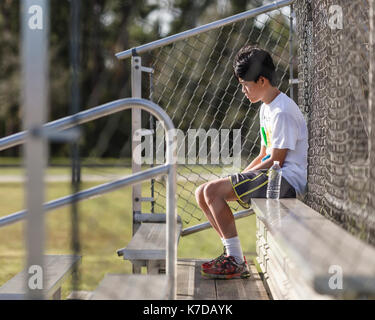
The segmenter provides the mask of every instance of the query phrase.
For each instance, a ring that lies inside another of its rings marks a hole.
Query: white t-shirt
[[[308,140],[308,133],[306,123],[301,111],[295,102],[285,94],[281,92],[271,103],[267,104],[263,103],[260,109],[260,125],[261,145],[266,146],[266,150],[267,154],[271,154],[271,148],[285,149],[289,149],[283,164],[282,171],[282,175],[295,189],[297,194],[304,194],[307,182],[307,162]],[[263,126],[267,141],[267,146],[262,131]]]

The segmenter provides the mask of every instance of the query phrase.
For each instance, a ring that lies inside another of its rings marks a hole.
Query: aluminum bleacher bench
[[[69,255],[44,255],[44,261],[45,279],[44,286],[45,298],[50,299],[57,300],[61,299],[61,286],[64,281],[73,271],[75,264],[77,264],[81,261],[81,257]],[[26,270],[24,269],[0,287],[0,300],[19,300],[26,299],[25,286],[25,276],[30,277]]]
[[[148,274],[157,274],[165,272],[166,246],[166,223],[142,223],[127,246],[124,248],[117,250],[118,256],[122,256],[124,260],[129,260],[140,272],[140,268],[144,266],[147,267]],[[182,227],[180,216],[177,225],[177,241],[179,241]]]
[[[257,237],[257,260],[263,273],[265,283],[274,299],[338,299],[375,298],[375,248],[358,239],[342,228],[315,211],[297,199],[282,199],[278,200],[252,199],[252,207],[256,213]]]

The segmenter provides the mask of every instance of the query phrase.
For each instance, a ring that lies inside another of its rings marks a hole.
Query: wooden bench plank
[[[203,263],[208,261],[207,259],[203,260],[199,259],[200,260],[196,260],[195,269],[195,287],[194,300],[206,300],[217,299],[216,289],[214,281],[213,280],[204,278],[201,273],[201,266]]]
[[[186,299],[199,300],[216,300],[216,293],[215,284],[212,280],[203,278],[200,271],[201,269],[201,264],[207,261],[206,259],[179,259],[177,267],[178,272],[177,281],[177,298],[182,300]]]
[[[224,280],[204,278],[201,274],[201,264],[207,261],[206,259],[178,259],[177,298],[179,300],[183,300],[187,299],[192,300],[226,300],[230,299],[259,300],[268,300],[269,298],[265,289],[262,281],[253,263],[248,264],[252,275],[247,279],[240,279]]]
[[[167,299],[168,291],[168,283],[166,275],[160,275],[118,274],[107,274],[93,293],[90,300],[163,300]]]
[[[44,258],[45,282],[45,286],[44,286],[46,298],[51,298],[60,299],[59,290],[63,282],[70,274],[73,270],[74,265],[81,261],[81,257],[69,255],[45,255]],[[25,277],[29,278],[31,276],[24,269],[0,287],[0,300],[5,300],[12,299],[10,300],[25,299],[26,296],[25,289]]]
[[[248,263],[251,275],[249,278],[243,279],[234,279],[228,280],[216,279],[215,282],[218,300],[269,300],[269,298],[263,284],[258,272],[257,271],[254,264],[248,259]]]
[[[280,199],[279,201],[263,199],[252,199],[252,204],[259,220],[257,224],[259,228],[258,236],[264,236],[265,241],[269,244],[268,238],[283,249],[274,252],[276,257],[282,251],[292,260],[296,271],[303,278],[313,287],[321,293],[334,293],[328,286],[328,279],[333,276],[329,271],[330,266],[337,265],[341,267],[343,271],[344,286],[343,291],[362,290],[366,284],[367,290],[375,292],[375,249],[352,235],[312,209],[297,199]],[[274,249],[270,244],[271,255]],[[357,284],[350,280],[356,278]],[[263,222],[264,227],[260,226]]]
[[[249,279],[233,279],[229,280],[215,280],[216,284],[217,294],[217,300],[247,300],[247,293],[245,289],[244,282],[248,282],[252,280]]]

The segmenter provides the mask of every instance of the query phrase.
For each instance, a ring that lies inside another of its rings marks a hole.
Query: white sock
[[[225,251],[227,246],[226,239],[225,238],[221,238],[222,243],[225,249]]]
[[[234,257],[237,263],[242,263],[244,262],[242,249],[240,244],[240,240],[238,236],[227,239],[225,239],[226,245],[227,255],[232,256]]]

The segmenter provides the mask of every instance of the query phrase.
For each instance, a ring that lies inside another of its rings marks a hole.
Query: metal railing
[[[150,101],[143,99],[127,98],[125,99],[121,99],[104,104],[78,113],[74,115],[65,117],[48,123],[43,126],[43,134],[47,137],[57,131],[65,130],[73,127],[78,124],[82,124],[119,112],[130,108],[126,105],[131,103],[135,104],[146,103],[144,102],[151,103],[155,106],[155,104]],[[22,144],[26,141],[27,131],[23,131],[0,139],[0,151],[2,151],[18,145]],[[163,109],[159,107],[165,116],[168,116]]]
[[[126,98],[107,103],[73,115],[45,124],[42,128],[42,134],[48,135],[53,132],[63,130],[118,112],[130,109],[138,109],[147,111],[157,118],[162,124],[166,132],[166,163],[162,165],[107,183],[64,197],[49,202],[43,205],[46,212],[77,202],[90,198],[90,197],[100,195],[116,190],[125,186],[135,184],[159,175],[168,175],[167,179],[166,230],[166,272],[170,288],[169,295],[170,299],[176,299],[176,281],[177,237],[176,233],[177,227],[176,200],[176,164],[177,160],[175,144],[176,144],[176,137],[173,133],[174,126],[173,123],[165,111],[153,102],[144,99],[130,98]],[[24,131],[19,133],[0,139],[0,151],[25,143],[28,132]],[[0,228],[24,219],[27,214],[27,210],[23,210],[0,218]]]
[[[188,38],[226,25],[246,19],[281,8],[292,4],[296,0],[284,0],[280,1],[276,1],[270,4],[265,5],[258,8],[253,9],[207,24],[170,36],[130,49],[117,53],[116,56],[119,59],[125,59],[131,57],[132,55],[136,55],[147,52],[154,49],[165,46],[174,42]]]

